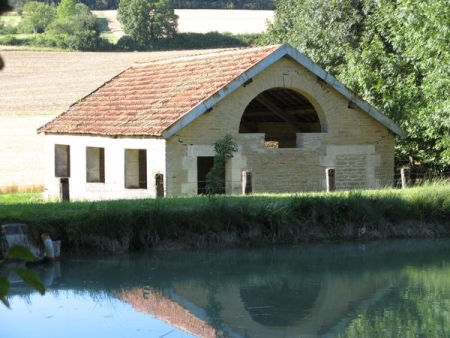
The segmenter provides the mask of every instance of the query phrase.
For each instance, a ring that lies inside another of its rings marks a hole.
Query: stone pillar
[[[159,173],[155,175],[156,196],[157,197],[164,197],[164,175]]]
[[[402,189],[404,189],[408,187],[410,183],[410,168],[402,168],[401,171],[401,175]]]
[[[60,178],[60,201],[68,201],[70,200],[69,187],[69,178],[63,177],[65,178]]]
[[[327,192],[335,191],[336,190],[335,179],[335,168],[327,168],[326,171],[326,176]]]
[[[242,194],[251,194],[252,192],[252,172],[250,171],[243,171],[242,174]]]

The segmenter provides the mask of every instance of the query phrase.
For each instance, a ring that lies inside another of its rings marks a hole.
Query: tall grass
[[[5,186],[0,186],[0,195],[5,194],[30,193],[38,193],[43,191],[43,185],[36,185],[20,186],[16,184],[11,184],[13,185]],[[15,197],[19,199],[24,197],[19,195]],[[0,198],[1,202],[3,198]]]
[[[0,195],[0,224],[11,222],[23,222],[29,225],[34,237],[38,238],[42,232],[49,232],[53,238],[62,240],[64,251],[87,250],[97,252],[110,252],[175,247],[191,248],[242,245],[293,244],[304,242],[338,240],[367,240],[389,238],[432,237],[450,236],[450,185],[430,185],[421,187],[402,190],[392,190],[346,191],[330,193],[304,193],[286,195],[217,196],[213,198],[202,196],[175,198],[89,202],[43,203],[28,196],[21,201],[11,202],[9,195]]]

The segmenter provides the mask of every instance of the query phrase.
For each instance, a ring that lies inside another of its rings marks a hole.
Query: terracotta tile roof
[[[257,64],[278,49],[279,45],[249,48],[215,50],[208,53],[202,52],[187,56],[175,58],[136,64],[102,85],[101,87],[70,107],[67,111],[39,129],[38,132],[53,133],[88,134],[116,136],[150,136],[159,137],[168,128],[199,104],[212,96],[242,74]]]
[[[161,292],[146,287],[142,288],[136,288],[128,290],[123,290],[115,294],[119,299],[132,305],[135,310],[152,315],[170,324],[175,327],[179,328],[196,336],[196,337],[209,338],[222,337],[221,332],[216,329],[181,306],[177,303],[163,296]]]

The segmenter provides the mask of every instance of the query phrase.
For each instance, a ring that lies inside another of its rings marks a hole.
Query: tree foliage
[[[178,21],[178,16],[174,14],[174,9],[171,4],[170,0],[122,0],[119,5],[118,12],[118,19],[121,23],[125,33],[142,45],[148,44],[157,39],[173,37],[177,32]]]
[[[12,9],[9,5],[7,0],[0,0],[0,15],[1,15],[5,12]],[[4,64],[2,59],[0,56],[0,71],[3,68]]]
[[[0,15],[12,9],[12,8],[9,4],[7,0],[0,0]]]
[[[54,7],[46,3],[34,1],[27,2],[23,6],[22,19],[20,23],[20,30],[24,32],[33,32],[34,34],[45,31],[45,30],[56,17],[56,11]]]
[[[72,15],[59,17],[49,26],[48,31],[50,33],[74,35],[81,32],[86,31],[92,32],[99,37],[100,32],[100,28],[96,17],[92,14],[87,6],[83,4],[76,4],[75,11]]]
[[[77,14],[77,10],[76,6],[78,2],[77,0],[61,0],[57,8],[57,14],[59,18],[67,18],[73,16]]]
[[[275,4],[276,0],[217,0],[213,1],[209,0],[173,0],[174,7],[178,9],[235,9],[258,10],[271,10],[275,9]]]
[[[90,51],[111,49],[111,45],[107,41],[100,38],[101,29],[99,21],[95,15],[90,10],[88,6],[75,0],[62,0],[60,4],[55,8],[52,3],[32,1],[23,4],[22,19],[18,26],[18,30],[24,33],[29,33],[33,32],[35,36],[31,37],[22,37],[18,39],[11,35],[2,36],[1,43],[13,45],[29,45],[41,47],[56,47],[66,49]]]
[[[38,291],[42,295],[44,295],[46,290],[39,276],[36,272],[23,268],[16,267],[10,269],[15,273],[27,284],[34,289]],[[34,262],[35,258],[28,248],[21,245],[13,245],[8,251],[8,257],[14,259],[25,262]],[[9,280],[7,278],[0,276],[0,300],[5,306],[9,307],[10,305],[6,297],[9,290],[10,284]],[[0,264],[4,263],[0,259]]]
[[[450,7],[447,0],[425,0],[421,1],[405,0],[279,0],[274,22],[268,29],[267,42],[287,42],[298,48],[384,113],[398,123],[408,132],[408,137],[398,142],[396,147],[397,165],[419,165],[426,170],[438,172],[450,170],[450,99],[448,95],[450,88],[450,54],[448,47],[450,40]]]

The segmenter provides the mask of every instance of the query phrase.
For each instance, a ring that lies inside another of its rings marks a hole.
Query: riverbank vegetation
[[[388,189],[384,190],[347,191],[328,193],[301,193],[292,195],[202,196],[175,198],[89,202],[43,202],[36,193],[12,199],[10,195],[0,195],[0,224],[15,222],[27,222],[36,240],[44,232],[48,232],[54,240],[62,240],[63,252],[87,251],[92,252],[115,252],[151,249],[221,247],[234,246],[254,246],[278,244],[296,244],[304,242],[359,240],[363,241],[390,238],[422,238],[445,237],[450,235],[450,186],[439,184],[401,190]]]

